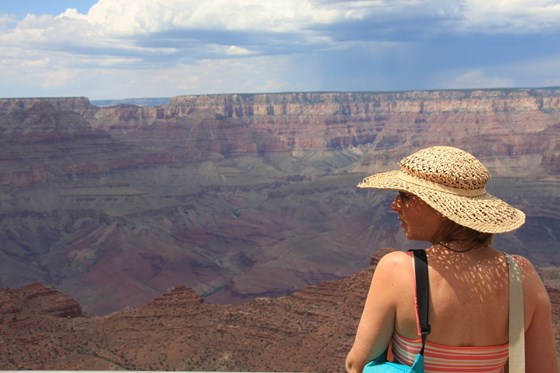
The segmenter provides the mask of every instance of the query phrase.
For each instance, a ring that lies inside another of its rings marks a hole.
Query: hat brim
[[[441,214],[456,223],[483,233],[501,233],[513,231],[525,223],[525,214],[502,200],[486,192],[480,195],[472,196],[465,196],[434,189],[430,187],[409,182],[400,177],[401,171],[395,170],[369,176],[356,186],[360,188],[369,188],[395,190],[402,190],[416,195]]]

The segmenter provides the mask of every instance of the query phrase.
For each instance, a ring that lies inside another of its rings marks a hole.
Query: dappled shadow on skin
[[[431,340],[437,343],[467,346],[471,345],[488,346],[506,343],[508,339],[508,266],[505,254],[487,247],[475,249],[467,253],[456,253],[436,245],[427,250],[430,269],[431,309],[432,331]],[[445,329],[441,325],[463,325],[455,330]],[[522,267],[521,272],[526,273],[527,269]],[[526,265],[524,261],[519,266]]]

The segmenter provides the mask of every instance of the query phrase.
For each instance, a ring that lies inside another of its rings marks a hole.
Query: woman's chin
[[[405,237],[409,240],[423,240],[416,235],[415,235],[409,231],[405,229],[404,232]]]

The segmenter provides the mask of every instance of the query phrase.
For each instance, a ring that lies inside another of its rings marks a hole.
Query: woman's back
[[[507,261],[504,254],[489,247],[479,249],[466,253],[449,252],[435,245],[427,250],[430,286],[430,317],[431,332],[428,338],[428,344],[433,343],[438,350],[448,346],[452,355],[455,347],[464,347],[463,352],[476,354],[482,351],[475,349],[468,351],[468,347],[489,347],[497,357],[500,353],[500,347],[508,343],[509,318],[508,275]],[[522,271],[524,294],[525,342],[526,372],[557,372],[544,367],[556,367],[555,351],[549,347],[554,345],[551,329],[551,311],[547,293],[539,277],[531,263],[524,257],[514,256]],[[383,258],[389,263],[383,263],[377,276],[382,279],[392,271],[395,282],[393,287],[397,291],[387,291],[386,296],[392,298],[395,305],[394,333],[403,339],[399,342],[419,345],[419,334],[415,311],[412,260],[411,256],[403,252],[394,252]],[[427,348],[426,361],[429,365],[429,348]],[[408,275],[394,276],[395,271]],[[413,347],[409,352],[419,351]]]
[[[488,247],[462,253],[451,252],[440,246],[436,245],[427,250],[429,270],[430,290],[430,321],[432,329],[428,340],[442,345],[455,346],[488,346],[501,345],[508,342],[508,267],[504,255]],[[403,294],[397,306],[395,329],[398,334],[409,339],[418,339],[418,334],[414,303],[413,273],[411,269],[403,285],[404,291],[409,294]],[[411,259],[406,258],[403,266],[411,266]]]

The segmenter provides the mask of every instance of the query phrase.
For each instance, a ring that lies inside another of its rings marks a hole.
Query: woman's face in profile
[[[417,196],[405,191],[399,191],[391,206],[392,210],[398,213],[398,217],[405,234],[408,239],[434,242],[436,236],[439,231],[444,219],[439,213]]]

